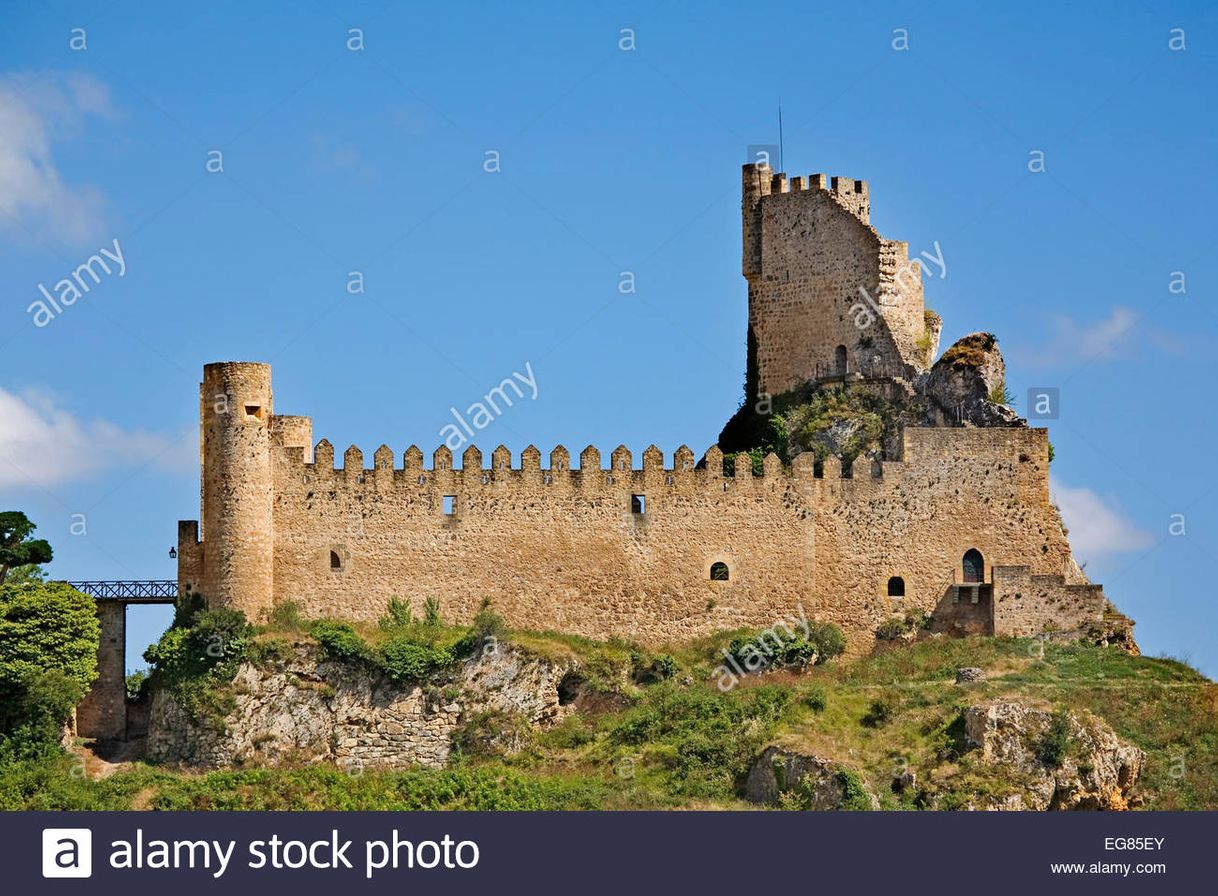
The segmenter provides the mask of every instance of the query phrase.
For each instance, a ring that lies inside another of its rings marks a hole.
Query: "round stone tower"
[[[229,607],[242,610],[253,621],[258,621],[273,603],[273,494],[271,442],[272,399],[270,366],[262,363],[222,362],[205,365],[201,396],[201,417],[203,465],[203,531],[204,553],[203,595],[211,607]]]

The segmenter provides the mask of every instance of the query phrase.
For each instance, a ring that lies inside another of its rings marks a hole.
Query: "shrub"
[[[987,398],[991,403],[999,405],[1013,406],[1014,402],[1014,396],[1003,381],[994,385],[988,394]]]
[[[350,624],[331,620],[319,620],[310,626],[310,633],[321,645],[328,655],[336,659],[351,662],[370,659],[371,651],[363,639]]]
[[[507,629],[505,621],[492,607],[491,601],[489,597],[483,600],[479,610],[473,619],[472,638],[479,646],[491,640],[500,640],[505,636]]]
[[[390,678],[398,682],[418,682],[427,680],[453,663],[454,658],[451,651],[440,647],[417,643],[404,637],[397,637],[386,643],[381,652],[383,668]]]
[[[896,640],[902,637],[909,629],[904,619],[894,617],[883,620],[875,631],[875,636],[877,640],[883,640],[887,641]]]
[[[141,669],[126,675],[125,684],[126,698],[129,700],[139,700],[145,693],[147,689],[148,674],[146,670]]]
[[[1061,766],[1067,754],[1071,741],[1071,727],[1069,714],[1064,710],[1060,710],[1052,714],[1049,724],[1038,740],[1036,746],[1036,754],[1039,760],[1048,766],[1056,768]]]
[[[826,693],[822,687],[815,687],[807,692],[803,698],[803,703],[814,712],[819,713],[824,711],[827,705]]]
[[[816,647],[816,664],[822,664],[844,653],[847,643],[844,633],[838,626],[832,623],[810,622],[807,641]]]
[[[439,627],[442,623],[439,600],[434,597],[425,598],[424,607],[423,625],[434,628]]]
[[[872,805],[862,781],[858,774],[848,769],[840,769],[835,777],[842,788],[842,800],[839,808],[844,811],[868,811],[872,809]]]
[[[298,603],[294,601],[285,601],[274,606],[268,615],[268,626],[274,630],[286,632],[297,632],[306,631],[307,623],[302,614]]]
[[[391,597],[388,603],[386,615],[381,617],[378,621],[378,625],[382,630],[391,631],[412,625],[415,621],[412,608],[409,600],[402,600],[396,597]]]
[[[209,719],[217,728],[235,704],[225,687],[232,679],[240,662],[247,658],[251,645],[252,630],[243,613],[232,609],[200,610],[180,606],[173,626],[145,651],[144,658],[153,667],[148,680],[151,686],[168,688],[173,691],[186,711],[197,719]]]
[[[501,757],[519,750],[531,733],[531,727],[526,719],[517,713],[511,713],[501,710],[486,710],[473,714],[464,720],[451,734],[451,741],[454,752],[458,758],[473,757]]]
[[[890,722],[895,712],[894,702],[890,698],[882,697],[872,702],[867,712],[861,720],[864,727],[875,728],[882,727]]]
[[[638,651],[632,651],[630,659],[631,663],[631,677],[636,684],[645,685],[657,683],[673,677],[679,669],[677,661],[670,655],[664,654],[653,657]]]

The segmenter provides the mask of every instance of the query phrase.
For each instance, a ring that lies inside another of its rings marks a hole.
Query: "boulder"
[[[856,805],[846,805],[851,778],[837,763],[817,756],[793,751],[776,746],[770,746],[765,749],[751,767],[746,781],[744,795],[750,802],[768,805],[778,805],[784,802],[783,795],[792,795],[801,809],[820,811],[863,808]],[[872,794],[866,793],[864,798],[871,809],[878,809],[878,802]]]
[[[1072,810],[1127,809],[1133,797],[1132,791],[1143,768],[1145,756],[1142,750],[1121,740],[1105,722],[1091,716],[1071,713],[1065,716],[1065,749],[1057,759],[1046,755],[1045,737],[1054,721],[1053,713],[1015,701],[1001,701],[968,707],[964,713],[965,739],[975,748],[971,756],[981,767],[1002,767],[1007,776],[1020,782],[1016,792],[983,798],[973,809]]]
[[[956,670],[955,677],[956,684],[977,682],[984,681],[986,676],[984,670],[978,667],[961,667]]]
[[[978,426],[1021,426],[1027,424],[1011,407],[991,401],[989,397],[1005,385],[1005,365],[994,334],[978,332],[961,338],[943,354],[920,383],[921,389],[931,405],[931,424],[952,425],[962,423]]]

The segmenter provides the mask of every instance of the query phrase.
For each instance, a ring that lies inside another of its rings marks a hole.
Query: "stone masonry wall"
[[[515,627],[560,630],[600,638],[622,635],[653,643],[687,638],[788,615],[809,598],[815,575],[809,520],[811,476],[803,483],[779,472],[777,459],[764,479],[696,469],[689,449],[679,451],[675,469],[665,469],[657,449],[644,457],[643,470],[635,470],[629,451],[618,449],[604,470],[598,451],[586,451],[573,471],[566,450],[556,449],[544,471],[537,450],[527,450],[518,469],[504,447],[495,452],[487,469],[476,449],[465,451],[462,469],[454,470],[448,449],[439,450],[426,470],[419,450],[411,448],[396,469],[388,447],[377,451],[372,469],[365,469],[359,449],[347,450],[342,470],[333,469],[333,450],[325,440],[315,448],[315,464],[305,464],[300,450],[277,449],[275,471],[275,601],[297,600],[306,613],[372,621],[381,616],[390,597],[410,598],[417,609],[426,597],[439,598],[446,619],[468,621],[487,596]],[[729,565],[730,581],[711,581],[710,568],[717,561]],[[643,496],[645,513],[632,513],[634,495]],[[456,511],[446,516],[444,496],[452,496]]]
[[[126,607],[124,602],[117,600],[97,600],[96,605],[100,626],[97,669],[99,674],[76,711],[76,729],[79,736],[104,740],[123,738],[126,731],[125,651],[126,647],[125,618]]]
[[[953,582],[962,582],[962,557],[972,547],[982,552],[988,579],[994,565],[1025,564],[1036,574],[1057,574],[1070,584],[1087,583],[1071,556],[1069,544],[1048,495],[1047,431],[1038,428],[910,428],[905,429],[903,461],[882,463],[882,478],[874,478],[867,464],[850,479],[836,479],[836,464],[830,458],[815,506],[815,538],[817,549],[817,614],[849,628],[872,627],[894,611],[933,610]],[[887,597],[887,580],[895,575],[904,579],[905,598],[897,600]],[[1050,606],[1029,601],[1029,613],[1040,616],[1041,625],[1053,618]]]
[[[626,448],[614,451],[605,470],[595,449],[586,450],[573,471],[567,450],[556,448],[544,470],[537,449],[526,449],[517,467],[506,447],[495,450],[487,466],[476,447],[467,450],[457,470],[446,447],[436,452],[429,467],[413,446],[398,463],[384,445],[366,469],[360,449],[349,447],[338,470],[329,441],[317,443],[314,463],[305,463],[303,449],[274,446],[274,601],[297,601],[308,615],[374,621],[391,597],[440,600],[445,619],[467,622],[487,596],[515,628],[560,630],[598,638],[621,636],[652,644],[683,640],[735,627],[770,624],[802,607],[811,615],[840,624],[861,648],[881,619],[913,609],[931,610],[961,573],[962,554],[975,547],[992,566],[1026,565],[1036,575],[1057,575],[1067,585],[1085,585],[1047,494],[1047,433],[1039,429],[906,428],[901,461],[859,464],[853,478],[842,478],[840,464],[830,457],[818,478],[808,454],[786,469],[771,455],[761,478],[740,464],[735,476],[722,474],[722,453],[712,447],[702,470],[683,446],[669,468],[658,449],[648,449],[638,470]],[[890,576],[903,577],[906,597],[895,601],[886,595]],[[709,569],[716,562],[728,564],[729,581],[711,581]],[[1058,608],[1027,601],[1029,619]],[[644,513],[632,512],[632,497],[642,496]],[[445,514],[445,496],[452,496],[453,513]]]

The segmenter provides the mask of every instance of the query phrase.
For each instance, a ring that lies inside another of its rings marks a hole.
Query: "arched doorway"
[[[975,548],[971,548],[963,555],[963,583],[984,583],[985,568],[983,555]]]
[[[847,348],[843,345],[838,345],[835,350],[834,355],[834,367],[836,375],[845,375],[847,372]]]

